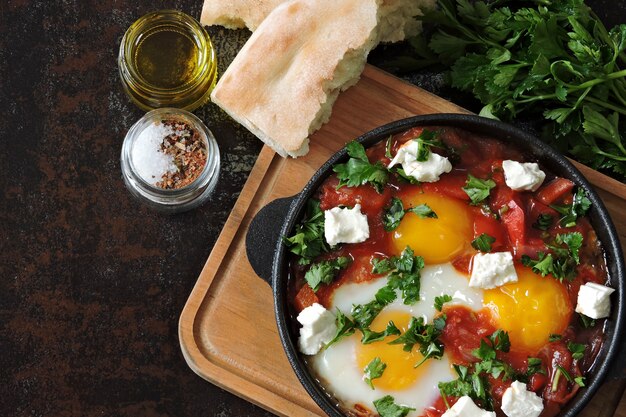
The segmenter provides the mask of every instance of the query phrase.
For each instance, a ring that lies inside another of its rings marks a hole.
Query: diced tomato
[[[543,397],[546,401],[561,404],[565,403],[574,396],[578,389],[578,385],[574,383],[569,383],[565,376],[561,374],[556,383],[555,382],[558,366],[562,367],[573,377],[577,377],[579,372],[572,366],[573,362],[571,353],[566,346],[564,342],[560,341],[551,343],[544,348],[538,355],[547,365],[547,369],[549,380],[543,391]]]
[[[537,221],[540,215],[548,215],[552,216],[554,220],[553,225],[557,224],[559,217],[558,212],[542,202],[535,198],[531,197],[528,202],[529,218],[530,226]]]
[[[536,373],[531,376],[527,387],[531,391],[538,393],[544,388],[547,382],[547,378],[546,375],[540,373]]]
[[[474,237],[477,237],[484,233],[496,239],[492,246],[493,251],[497,251],[506,247],[507,245],[506,231],[502,223],[491,216],[487,216],[479,214],[474,219]]]
[[[501,216],[508,233],[509,240],[516,250],[526,243],[526,234],[525,213],[518,200],[514,198],[508,202],[508,210]]]
[[[541,188],[537,193],[537,199],[546,205],[554,204],[556,202],[566,194],[570,192],[574,188],[574,183],[571,181],[563,178],[557,177],[549,183]]]
[[[391,189],[385,188],[383,192],[379,193],[370,185],[366,185],[354,187],[342,187],[338,189],[339,180],[333,174],[320,188],[319,194],[320,202],[320,206],[322,210],[328,210],[339,205],[348,206],[353,206],[356,204],[361,204],[362,212],[374,215],[378,214],[391,198]]]
[[[464,274],[469,275],[471,272],[470,267],[473,256],[472,254],[464,254],[459,256],[458,256],[452,260],[452,264],[456,270]]]
[[[311,305],[315,303],[319,303],[319,300],[317,296],[313,291],[309,285],[305,283],[298,292],[295,298],[294,306],[298,312],[303,310]]]
[[[547,248],[545,243],[541,238],[528,237],[525,243],[521,244],[516,247],[515,255],[519,258],[523,255],[527,255],[534,259],[537,255],[537,252],[546,252]]]
[[[469,201],[469,197],[462,188],[465,186],[467,180],[467,176],[466,172],[454,171],[450,173],[442,175],[439,181],[432,183],[423,183],[422,186],[423,190],[427,192],[435,192],[454,198],[465,201]]]
[[[491,313],[487,310],[483,310],[476,312],[462,306],[444,306],[444,311],[447,317],[446,324],[441,336],[441,340],[445,347],[446,352],[450,355],[454,363],[469,364],[478,360],[471,352],[480,346],[480,342],[482,338],[491,334],[496,330],[491,323]]]

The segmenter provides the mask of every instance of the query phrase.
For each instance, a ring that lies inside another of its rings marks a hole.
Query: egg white
[[[310,364],[329,391],[339,400],[349,407],[358,403],[374,410],[373,401],[388,395],[393,396],[396,403],[406,405],[417,409],[408,416],[420,416],[424,409],[433,404],[439,394],[437,383],[454,380],[456,376],[453,372],[449,358],[446,354],[439,360],[430,360],[421,366],[428,366],[427,370],[408,388],[400,390],[372,389],[363,379],[363,372],[357,364],[357,349],[360,344],[360,331],[355,334],[342,340],[310,358]],[[415,317],[423,317],[429,324],[437,313],[434,307],[434,297],[449,294],[454,298],[449,304],[464,305],[476,311],[483,307],[483,291],[468,287],[468,278],[460,273],[450,264],[425,266],[421,274],[420,300],[411,306],[403,304],[400,293],[394,302],[388,305],[386,309],[406,312]],[[346,284],[337,289],[332,297],[331,311],[338,309],[349,316],[353,304],[364,304],[373,300],[376,292],[388,283],[385,277],[370,282]]]

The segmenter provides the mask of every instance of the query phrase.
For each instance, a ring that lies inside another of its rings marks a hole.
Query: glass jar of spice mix
[[[169,108],[152,110],[145,115],[130,128],[123,142],[121,156],[121,163],[123,178],[128,189],[136,199],[161,212],[174,213],[189,210],[200,205],[208,198],[218,179],[220,163],[219,149],[212,133],[198,117],[184,110]]]
[[[191,111],[207,102],[217,79],[217,64],[216,55],[208,34],[201,24],[187,14],[174,10],[161,10],[143,16],[129,27],[122,39],[118,59],[119,71],[124,89],[133,102],[146,111],[156,108],[165,107],[182,108]]]

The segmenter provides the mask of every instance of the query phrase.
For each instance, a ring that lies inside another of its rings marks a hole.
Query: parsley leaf
[[[526,374],[526,377],[529,378],[535,373],[546,374],[546,372],[543,368],[543,364],[541,359],[540,358],[532,357],[528,357],[528,366]]]
[[[406,212],[410,212],[415,214],[419,216],[421,218],[438,218],[437,214],[426,204],[420,204],[420,205],[406,209]]]
[[[404,70],[432,65],[449,68],[445,78],[450,81],[451,86],[472,94],[483,104],[480,115],[509,121],[521,114],[526,119],[542,118],[543,138],[594,168],[609,171],[622,180],[626,179],[626,147],[625,122],[620,121],[620,115],[626,114],[626,55],[625,51],[626,25],[620,24],[609,31],[583,0],[527,2],[521,5],[513,0],[489,1],[439,0],[437,8],[427,11],[421,20],[433,27],[409,41],[415,53],[390,60],[397,65],[401,63]]]
[[[572,342],[568,342],[567,345],[568,350],[572,353],[572,358],[576,360],[579,360],[583,358],[585,350],[586,350],[586,345]]]
[[[596,324],[596,320],[589,317],[583,314],[579,313],[579,317],[582,325],[583,325],[584,328],[590,328],[595,326]]]
[[[310,264],[312,259],[324,252],[328,252],[329,248],[324,237],[324,213],[320,208],[320,204],[319,200],[313,199],[308,200],[304,218],[295,228],[296,233],[293,236],[282,239],[291,252],[300,257],[299,262],[302,265]]]
[[[577,192],[574,194],[574,198],[572,204],[563,206],[555,205],[549,205],[551,207],[562,215],[560,222],[561,226],[566,227],[571,227],[575,226],[577,219],[584,216],[591,206],[591,202],[582,188],[578,188]]]
[[[536,222],[532,224],[532,228],[533,227],[539,230],[547,231],[552,225],[554,221],[554,219],[552,215],[546,214],[540,214],[537,219]]]
[[[404,417],[411,411],[416,409],[409,407],[395,404],[393,396],[387,395],[377,400],[373,401],[374,406],[381,417]]]
[[[414,253],[408,245],[403,251],[400,257],[395,257],[373,260],[373,268],[372,272],[378,274],[389,273],[388,280],[388,287],[392,289],[401,289],[404,304],[410,305],[419,300],[421,270],[424,268],[424,261],[422,257],[418,256],[414,256]]]
[[[472,240],[471,244],[473,248],[482,252],[490,252],[492,248],[492,244],[497,240],[495,238],[483,232],[481,235]]]
[[[549,342],[553,342],[561,340],[563,336],[558,334],[550,334],[549,337]]]
[[[346,257],[339,257],[333,260],[323,261],[313,264],[307,272],[306,272],[304,277],[309,286],[316,292],[319,288],[321,284],[330,284],[335,277],[338,271],[345,268],[350,262],[350,258]]]
[[[581,387],[585,387],[585,378],[583,376],[579,376],[575,378],[574,377],[574,382]]]
[[[383,224],[385,231],[392,231],[396,229],[407,212],[411,212],[422,218],[437,218],[436,213],[426,204],[422,204],[405,210],[402,202],[398,197],[393,197],[390,206],[383,211]]]
[[[424,162],[428,160],[430,156],[431,152],[430,148],[434,146],[435,147],[442,147],[443,143],[434,139],[438,136],[438,132],[428,130],[424,129],[418,137],[419,138],[414,139],[418,144],[418,150],[416,158],[417,161]]]
[[[442,311],[443,305],[444,303],[452,301],[453,298],[449,295],[448,294],[444,294],[444,295],[435,297],[434,306],[436,310],[441,311]]]
[[[413,367],[417,367],[430,358],[439,359],[443,354],[444,346],[438,339],[445,326],[446,320],[446,315],[440,315],[434,319],[432,324],[425,324],[423,317],[416,318],[412,317],[407,330],[404,334],[388,343],[392,345],[399,344],[403,344],[403,350],[409,352],[412,350],[415,344],[420,344],[419,350],[424,358]]]
[[[350,157],[346,163],[335,165],[333,169],[340,181],[338,187],[346,186],[351,187],[368,184],[372,184],[377,191],[381,193],[388,180],[388,170],[379,162],[371,164],[365,152],[363,145],[356,141],[352,141],[346,145],[347,152]]]
[[[362,344],[367,344],[383,340],[388,336],[395,335],[400,335],[401,331],[396,327],[393,321],[389,321],[387,325],[385,330],[381,332],[375,332],[368,328],[361,329],[363,335],[361,341]]]
[[[490,192],[496,185],[494,181],[489,179],[484,180],[477,178],[470,174],[468,174],[468,179],[467,179],[465,187],[462,188],[469,197],[472,205],[477,205],[489,197]]]
[[[381,361],[380,357],[375,357],[364,369],[364,379],[367,384],[374,390],[374,386],[372,382],[373,379],[380,378],[385,370],[387,365]]]
[[[404,216],[405,212],[402,201],[398,197],[393,197],[391,201],[391,205],[383,210],[383,216],[383,221],[382,221],[385,231],[392,231],[396,229],[399,225]]]
[[[546,246],[554,253],[548,254],[541,252],[537,253],[537,259],[535,260],[524,254],[521,259],[523,265],[531,267],[534,272],[543,276],[550,274],[555,278],[561,281],[564,279],[571,280],[576,276],[576,267],[579,263],[579,251],[582,245],[583,237],[580,232],[571,232],[573,233],[558,234],[552,244]]]
[[[346,316],[337,308],[336,315],[336,319],[337,331],[333,339],[332,339],[324,346],[327,348],[341,339],[348,336],[354,334],[356,326],[355,323]]]

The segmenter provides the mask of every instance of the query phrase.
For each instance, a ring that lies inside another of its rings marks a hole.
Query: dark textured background
[[[202,0],[151,1],[145,0],[74,0],[58,1],[0,0],[0,319],[0,416],[264,416],[270,414],[203,381],[188,368],[179,350],[177,327],[179,314],[261,148],[261,143],[210,104],[196,112],[215,133],[222,153],[222,168],[217,188],[208,204],[190,213],[164,217],[132,201],[122,182],[119,163],[121,144],[127,129],[144,113],[132,105],[120,88],[116,60],[120,39],[130,24],[143,14],[161,8],[177,8],[199,18]],[[218,50],[221,74],[248,34],[213,28],[209,29]],[[626,17],[624,2],[592,1],[611,25]],[[453,92],[439,89],[440,79],[429,74],[409,77],[412,81],[458,101]],[[372,57],[375,63],[383,62],[388,51],[383,47]]]

